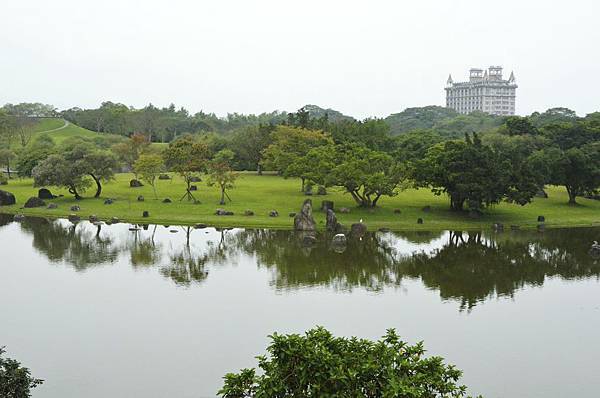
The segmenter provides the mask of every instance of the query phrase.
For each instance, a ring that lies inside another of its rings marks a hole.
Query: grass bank
[[[306,197],[299,191],[300,183],[298,179],[286,179],[270,175],[259,176],[249,173],[242,173],[230,195],[232,200],[223,206],[218,205],[219,193],[217,189],[208,187],[204,182],[197,183],[198,189],[195,195],[201,204],[179,201],[184,192],[184,183],[177,175],[171,180],[159,180],[157,188],[159,199],[155,199],[151,187],[129,188],[130,174],[118,174],[115,180],[105,185],[101,199],[86,198],[78,202],[64,190],[54,188],[52,193],[65,195],[51,201],[58,205],[58,209],[21,209],[28,197],[37,196],[37,188],[33,188],[31,179],[11,180],[9,184],[0,188],[13,193],[17,200],[17,205],[0,207],[0,212],[53,217],[65,217],[72,213],[70,207],[76,204],[81,207],[80,216],[86,218],[93,214],[104,220],[114,217],[134,223],[153,223],[169,225],[191,225],[199,223],[222,227],[250,227],[291,228],[293,222],[288,213],[297,212]],[[408,190],[392,198],[383,197],[380,201],[380,207],[373,210],[357,208],[350,196],[338,189],[329,189],[327,196],[312,196],[314,208],[318,209],[322,200],[333,200],[336,208],[347,207],[352,211],[348,214],[337,214],[339,220],[347,226],[361,219],[372,229],[381,228],[400,230],[484,229],[496,222],[503,223],[507,229],[511,225],[518,225],[523,228],[533,228],[537,226],[537,216],[544,215],[547,227],[600,225],[600,202],[581,198],[578,206],[567,205],[568,197],[563,187],[550,187],[547,191],[549,195],[548,199],[536,198],[532,204],[524,206],[504,203],[491,208],[479,219],[472,219],[465,215],[449,211],[447,198],[435,196],[428,190]],[[325,214],[315,210],[315,218],[320,229],[325,227]],[[233,216],[218,216],[214,214],[217,207],[235,212]],[[270,210],[277,210],[280,217],[269,217]],[[243,216],[246,209],[254,211],[255,216]],[[112,205],[104,205],[105,198],[115,199]],[[142,218],[143,210],[151,213],[149,218]],[[138,195],[146,197],[144,202],[137,202]],[[162,203],[163,198],[170,198],[173,203]],[[417,218],[423,218],[424,224],[417,224]],[[432,210],[422,211],[424,206],[430,206]],[[400,209],[400,214],[395,213],[394,209]],[[95,191],[89,190],[89,196]]]

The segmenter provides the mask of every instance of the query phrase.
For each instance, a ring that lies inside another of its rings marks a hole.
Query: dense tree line
[[[569,195],[569,203],[576,204],[578,196],[596,196],[600,183],[600,112],[581,118],[567,108],[555,108],[525,117],[499,117],[476,112],[466,115],[456,115],[453,110],[437,107],[411,108],[394,116],[403,126],[395,135],[388,119],[368,119],[358,121],[334,111],[308,106],[291,113],[274,112],[257,116],[230,114],[225,119],[201,112],[191,116],[185,109],[172,106],[160,109],[150,105],[140,110],[106,101],[96,110],[69,109],[61,114],[66,118],[100,133],[95,140],[70,140],[57,147],[48,136],[38,135],[21,145],[22,149],[15,152],[5,148],[0,154],[0,161],[5,168],[15,167],[21,176],[34,176],[37,185],[63,185],[77,197],[89,186],[96,185],[96,197],[101,194],[103,182],[108,181],[116,170],[132,171],[153,186],[158,172],[173,171],[186,181],[185,199],[196,200],[191,190],[192,182],[202,174],[212,172],[209,183],[221,189],[223,203],[234,183],[236,170],[274,171],[285,177],[299,177],[302,189],[336,187],[348,193],[360,207],[375,207],[383,196],[391,196],[408,187],[431,189],[436,195],[447,194],[452,210],[482,211],[485,207],[504,201],[526,205],[548,184],[564,186]],[[15,108],[22,114],[46,115],[56,111],[51,106],[4,106],[0,113],[0,136],[6,143],[16,139]],[[170,142],[163,150],[150,144],[157,140]]]

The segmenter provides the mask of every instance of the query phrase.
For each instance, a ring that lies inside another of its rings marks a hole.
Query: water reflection
[[[212,267],[230,266],[253,260],[259,268],[270,272],[273,289],[288,290],[319,286],[342,291],[361,289],[376,292],[400,287],[403,279],[420,279],[429,289],[435,289],[443,300],[458,301],[461,309],[471,309],[479,302],[496,297],[511,296],[525,286],[541,286],[548,277],[559,277],[565,279],[596,278],[600,275],[600,262],[589,256],[588,252],[591,242],[599,239],[600,229],[589,228],[549,230],[543,233],[519,231],[501,233],[455,232],[425,233],[421,232],[369,234],[361,240],[349,240],[345,250],[337,252],[330,246],[331,236],[319,234],[315,244],[307,244],[303,237],[290,231],[226,229],[194,229],[190,227],[130,226],[124,224],[96,226],[84,221],[75,225],[63,220],[50,221],[40,218],[28,218],[20,224],[21,230],[32,236],[32,246],[53,262],[63,262],[80,271],[115,262],[122,255],[134,267],[156,267],[162,275],[180,286],[198,285],[208,278]],[[11,223],[7,216],[0,216],[0,228]]]

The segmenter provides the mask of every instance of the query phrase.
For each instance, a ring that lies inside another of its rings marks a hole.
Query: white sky
[[[159,1],[1,0],[0,5],[0,102],[48,102],[62,109],[74,106],[97,107],[101,101],[110,100],[140,107],[150,102],[163,107],[172,102],[193,112],[201,110],[224,115],[228,112],[258,113],[275,110],[294,110],[307,103],[330,107],[356,117],[385,116],[411,106],[444,105],[444,86],[449,72],[456,81],[466,79],[470,67],[504,66],[506,77],[513,69],[517,79],[517,113],[526,114],[556,106],[567,106],[582,115],[600,109],[600,0],[535,0],[505,1],[431,0],[397,1],[307,0],[302,1],[270,0]]]

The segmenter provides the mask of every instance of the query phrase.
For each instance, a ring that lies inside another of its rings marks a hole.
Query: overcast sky
[[[513,69],[517,80],[517,113],[524,114],[557,106],[567,106],[581,115],[600,109],[600,0],[553,1],[549,0],[492,1],[442,0],[395,1],[307,0],[302,1],[270,0],[158,1],[4,0],[0,1],[0,103],[45,102],[63,109],[75,106],[90,108],[108,100],[140,107],[150,102],[161,107],[172,102],[193,112],[202,110],[223,115],[229,112],[257,113],[274,110],[294,110],[307,103],[330,107],[356,117],[385,116],[413,106],[444,105],[444,85],[450,72],[455,81],[466,80],[469,68],[503,65],[507,77]]]

